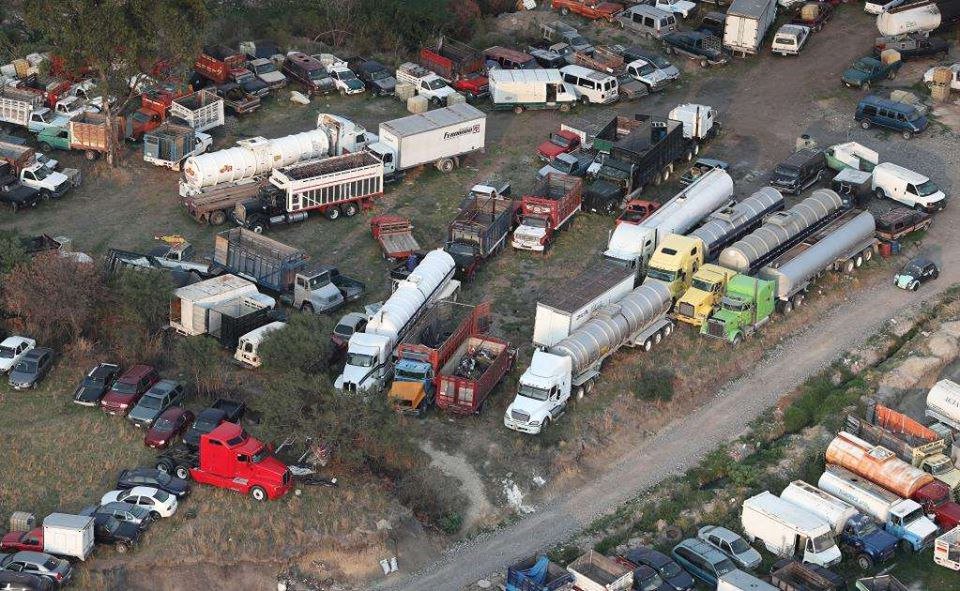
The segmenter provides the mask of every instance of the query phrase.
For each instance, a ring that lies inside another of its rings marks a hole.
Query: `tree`
[[[43,253],[14,268],[4,281],[2,288],[2,301],[4,309],[19,320],[24,330],[39,341],[54,344],[60,344],[77,338],[91,329],[95,319],[97,305],[104,296],[105,288],[99,272],[93,264],[81,262],[52,253]]]
[[[194,336],[180,339],[177,343],[174,350],[174,357],[178,367],[188,374],[198,395],[206,396],[223,390],[225,385],[225,374],[220,362],[221,351],[215,339],[203,336]]]
[[[207,12],[204,0],[34,0],[25,3],[25,17],[29,26],[41,32],[72,72],[87,71],[93,78],[101,97],[116,97],[116,104],[104,99],[107,132],[110,142],[106,160],[112,165],[117,165],[120,133],[114,115],[123,111],[140,93],[136,90],[145,79],[144,67],[149,70],[162,59],[178,70],[191,63],[198,51]]]
[[[138,325],[147,333],[154,333],[164,326],[168,320],[170,295],[173,289],[169,271],[158,269],[131,269],[118,273],[111,283],[111,287],[124,320]]]
[[[331,328],[324,318],[316,315],[303,313],[293,315],[282,330],[270,332],[259,346],[259,353],[263,361],[264,368],[272,372],[285,374],[293,371],[314,372],[325,366],[331,349],[329,336]]]

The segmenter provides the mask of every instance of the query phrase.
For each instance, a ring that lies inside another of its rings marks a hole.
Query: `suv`
[[[144,395],[130,412],[127,418],[138,428],[148,427],[153,424],[154,420],[169,407],[182,404],[185,394],[183,386],[174,380],[163,379],[155,383]]]
[[[868,129],[874,125],[887,128],[901,133],[903,139],[910,139],[914,134],[919,133],[926,129],[929,121],[915,107],[906,103],[885,99],[872,95],[864,98],[859,102],[854,118],[858,121],[863,129]]]
[[[752,569],[758,568],[762,561],[762,556],[739,535],[724,527],[708,525],[700,528],[697,537],[719,549],[741,568]]]
[[[790,155],[787,159],[777,166],[769,183],[784,192],[796,195],[817,182],[821,179],[826,168],[826,159],[822,150],[804,148]]]
[[[290,52],[283,63],[282,71],[292,79],[304,85],[309,95],[323,95],[333,93],[336,89],[336,85],[327,70],[320,61],[301,52]]]
[[[394,95],[397,81],[391,70],[379,62],[371,60],[362,60],[357,59],[350,63],[350,69],[354,71],[358,77],[366,86],[374,96],[383,96]]]
[[[676,561],[695,577],[712,587],[716,586],[719,578],[726,574],[737,570],[731,560],[719,550],[706,542],[695,538],[689,538],[682,541],[670,552]]]
[[[673,589],[677,591],[693,591],[695,584],[695,580],[673,560],[668,556],[654,549],[641,546],[628,551],[620,557],[634,567],[647,566],[656,570],[664,581]]]
[[[101,402],[101,408],[109,414],[125,416],[129,411],[152,386],[159,380],[159,376],[153,367],[141,364],[132,367],[116,380]]]

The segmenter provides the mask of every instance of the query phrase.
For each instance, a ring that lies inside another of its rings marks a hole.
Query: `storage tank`
[[[880,13],[877,17],[877,28],[881,35],[888,36],[897,36],[912,33],[928,33],[949,25],[957,23],[960,18],[960,0],[940,0],[933,2],[912,2]]]
[[[827,465],[824,472],[818,481],[818,487],[822,490],[855,507],[863,513],[882,523],[888,522],[891,508],[903,499],[864,478],[844,468],[837,466]]]
[[[831,464],[835,464],[863,477],[904,498],[910,498],[922,487],[934,481],[934,477],[898,458],[894,452],[881,446],[875,446],[862,439],[846,432],[840,432],[831,442],[826,451],[826,461]]]
[[[727,202],[733,194],[733,181],[727,172],[721,169],[715,168],[704,174],[643,221],[640,226],[656,230],[661,237],[670,234],[685,234],[708,215]]]
[[[761,222],[764,217],[771,213],[782,210],[785,202],[780,191],[772,187],[764,187],[747,198],[735,204],[712,213],[704,224],[692,232],[689,236],[701,239],[706,260],[714,260],[726,245],[740,238]]]
[[[262,137],[256,137],[238,141],[237,146],[187,158],[183,167],[183,183],[195,189],[199,189],[224,183],[234,182],[269,173],[272,169],[292,164],[304,160],[324,157],[328,156],[330,146],[326,129],[317,129],[270,140]]]
[[[368,334],[377,334],[389,337],[396,341],[401,330],[417,313],[434,293],[448,279],[452,277],[455,266],[454,258],[441,249],[430,251],[417,266],[407,279],[400,281],[395,291],[386,301],[381,308],[369,321],[364,332]]]
[[[777,297],[783,299],[789,298],[817,275],[828,268],[839,258],[849,255],[851,250],[873,237],[875,232],[875,221],[871,212],[863,211],[827,234],[811,245],[782,263],[783,256],[760,270],[758,274],[761,278],[777,281]],[[819,231],[828,231],[829,227]],[[799,250],[801,245],[793,247]]]
[[[772,214],[760,228],[723,250],[720,254],[718,261],[720,265],[747,275],[755,270],[766,258],[779,249],[787,247],[802,236],[804,232],[835,213],[844,206],[844,201],[835,191],[824,189],[818,189],[810,196],[788,210]]]
[[[781,499],[808,511],[828,522],[834,530],[837,535],[841,534],[844,527],[850,518],[855,517],[859,512],[854,506],[802,480],[794,480],[780,494]]]
[[[572,364],[572,374],[575,375],[607,353],[620,347],[628,337],[666,315],[672,305],[672,294],[665,284],[655,281],[647,282],[633,290],[618,302],[601,308],[594,317],[548,350],[552,354],[570,357]]]
[[[948,379],[944,379],[937,382],[929,391],[926,400],[927,409],[926,415],[946,423],[956,428],[960,421],[960,385]]]

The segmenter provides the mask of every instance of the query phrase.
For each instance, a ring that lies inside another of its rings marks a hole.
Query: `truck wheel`
[[[743,337],[741,333],[737,333],[734,337],[731,342],[731,345],[735,347],[739,346],[743,341]]]
[[[701,59],[699,63],[700,67],[703,68],[707,68],[709,64],[707,60],[705,59]]]
[[[618,23],[621,30],[624,30],[625,28],[625,24],[623,20],[619,20]]]
[[[221,225],[225,223],[227,218],[227,214],[222,210],[216,210],[210,214],[209,219],[209,224],[212,225],[217,226]]]
[[[449,158],[444,158],[437,163],[437,169],[444,173],[449,173],[453,171],[455,167],[454,161]]]
[[[863,261],[867,262],[871,260],[873,255],[873,250],[872,248],[868,248],[862,253]]]
[[[255,486],[250,489],[250,494],[253,499],[259,502],[266,500],[267,496],[266,492],[261,486]]]
[[[41,142],[40,141],[39,146],[42,152],[51,152],[53,147],[49,144],[45,142]]]
[[[13,213],[16,213],[17,212],[19,208],[18,204],[14,202],[15,203],[11,203],[11,209]]]
[[[665,337],[670,335],[672,333],[673,329],[673,324],[669,324],[663,329],[663,333]]]
[[[871,557],[865,554],[858,555],[856,560],[859,567],[863,570],[868,570],[872,569],[874,565],[873,561]]]
[[[96,160],[98,153],[92,150],[86,150],[84,155],[85,155],[86,160],[91,161]]]
[[[846,274],[852,273],[855,267],[855,262],[852,260],[846,260],[843,265],[843,269],[844,273],[848,273]]]
[[[583,385],[580,385],[576,390],[575,395],[577,400],[582,400],[584,397],[585,393],[585,389]]]
[[[870,90],[870,82],[865,82],[861,87],[863,90],[868,91]]]
[[[327,219],[331,221],[337,220],[340,216],[341,213],[338,207],[334,206],[330,207],[324,211],[324,214]]]
[[[642,347],[645,352],[649,352],[653,347],[653,341],[650,337],[644,341],[644,342]]]
[[[541,433],[547,429],[550,425],[552,420],[548,417],[546,417],[543,421],[540,430]]]
[[[862,129],[867,130],[871,127],[871,123],[867,120],[865,119],[861,121],[860,125]]]
[[[919,281],[915,280],[910,284],[909,288],[911,292],[912,291],[917,291],[919,287]]]
[[[559,111],[563,113],[565,113],[570,111],[570,106],[568,103],[564,103],[559,106]]]
[[[902,134],[903,139],[908,140],[912,139],[912,132],[908,131],[903,131]]]
[[[168,460],[163,459],[157,462],[156,466],[155,466],[158,471],[168,474],[173,471],[173,467]]]
[[[663,336],[661,332],[657,332],[653,337],[654,343],[654,345],[659,345],[662,340]]]
[[[561,8],[560,12],[562,16],[566,16],[569,15],[569,9],[565,7]]]
[[[804,293],[799,293],[792,297],[792,305],[794,309],[800,308],[803,304],[804,300]]]
[[[789,315],[792,313],[793,309],[793,304],[791,301],[787,301],[782,303],[782,311],[784,315]]]
[[[359,208],[355,202],[349,202],[343,206],[343,213],[347,218],[352,217],[359,212]]]
[[[515,114],[519,114],[523,113],[524,109],[522,105],[518,105],[514,106],[513,111]]]
[[[595,379],[591,379],[586,382],[585,387],[585,392],[586,394],[590,394],[593,390],[595,385]]]
[[[115,549],[118,554],[124,554],[128,551],[129,547],[127,543],[120,541],[115,544]]]
[[[50,191],[45,189],[40,192],[40,196],[42,200],[46,201],[51,199],[52,195]]]
[[[301,306],[300,310],[305,313],[312,314],[314,313],[314,309],[311,303],[307,302],[304,302]]]
[[[177,466],[175,471],[177,478],[184,480],[189,480],[189,469],[186,465],[181,465]]]
[[[878,186],[875,190],[875,195],[877,199],[882,199],[886,198],[886,195],[884,189]]]
[[[860,268],[862,266],[863,262],[863,256],[858,254],[854,261],[855,266],[856,268]]]
[[[152,521],[158,521],[161,519],[161,515],[157,512],[155,511],[151,511],[149,516]]]

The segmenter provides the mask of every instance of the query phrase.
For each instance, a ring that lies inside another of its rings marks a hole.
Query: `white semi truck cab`
[[[572,377],[572,360],[568,357],[549,353],[545,351],[535,351],[530,366],[520,377],[516,397],[506,410],[503,422],[508,429],[530,434],[538,434],[544,428],[561,416],[571,395]]]
[[[71,186],[70,179],[63,173],[51,170],[42,163],[37,162],[23,168],[20,173],[20,180],[23,185],[38,190],[45,197],[59,198],[65,194]]]

